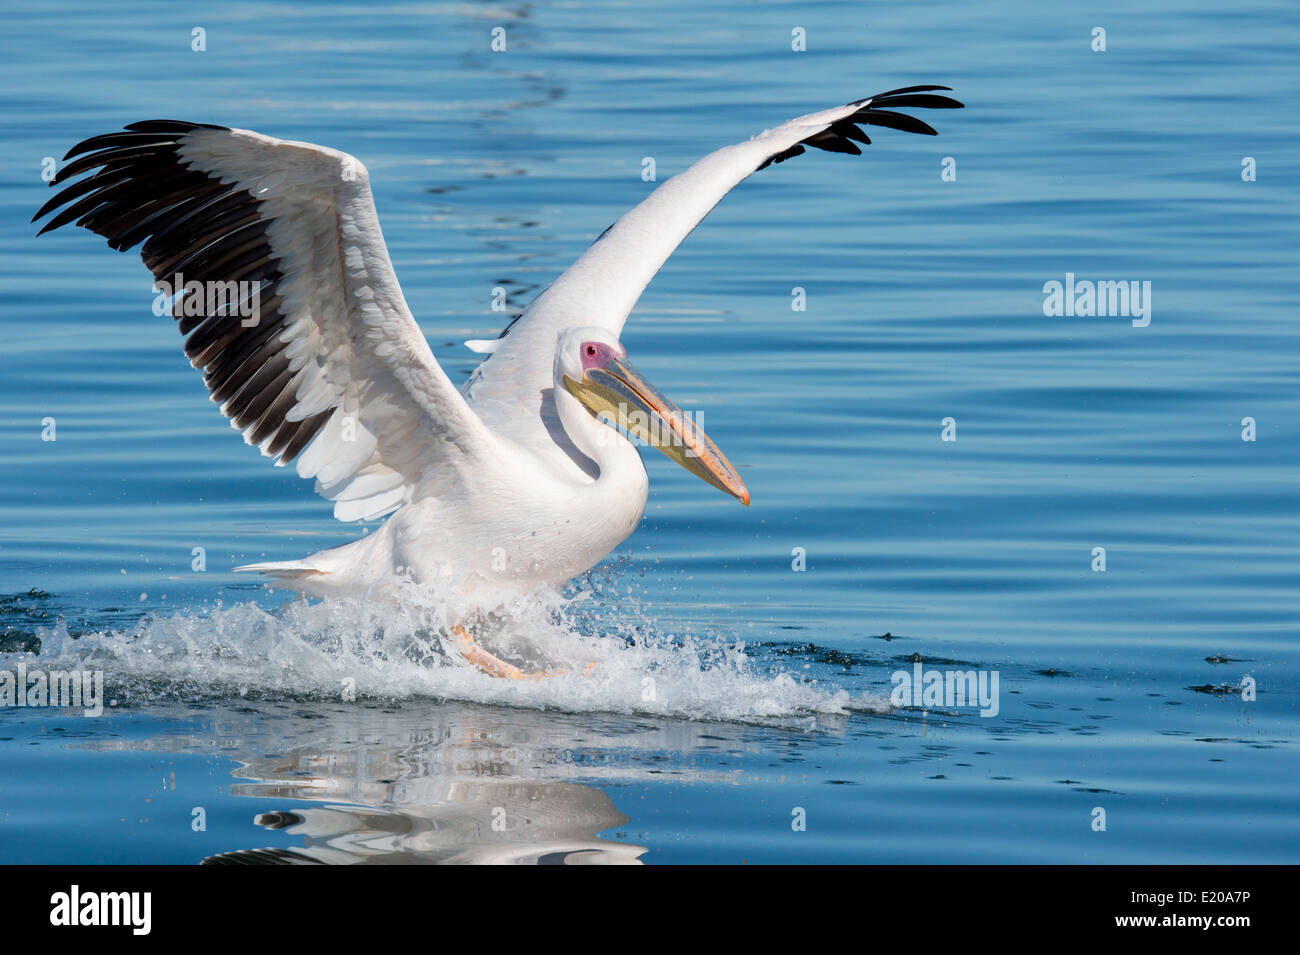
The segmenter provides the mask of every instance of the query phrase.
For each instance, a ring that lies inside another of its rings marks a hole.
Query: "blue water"
[[[711,3],[516,5],[71,4],[7,17],[0,59],[5,137],[0,178],[0,670],[70,661],[103,670],[111,703],[97,719],[69,709],[0,709],[0,862],[176,862],[266,847],[316,861],[960,862],[1297,862],[1300,562],[1297,282],[1300,144],[1295,121],[1300,12],[1291,2],[1092,4],[1087,12],[1036,3]],[[914,111],[940,128],[937,140],[879,129],[862,158],[816,153],[767,169],[737,189],[684,244],[644,295],[622,337],[636,363],[683,407],[699,410],[753,493],[747,510],[650,451],[651,496],[643,526],[590,578],[518,612],[525,636],[604,654],[594,675],[525,687],[399,659],[388,642],[404,621],[369,617],[364,607],[304,605],[229,571],[250,560],[293,558],[358,536],[288,470],[273,469],[224,424],[152,302],[144,266],[82,230],[36,238],[28,220],[47,195],[40,164],[86,136],[157,116],[237,126],[344,149],[366,162],[397,275],[442,365],[460,382],[477,361],[461,341],[494,336],[509,316],[490,309],[495,286],[519,309],[646,191],[641,159],[654,156],[660,181],[704,154],[797,115],[911,83],[952,85],[965,111]],[[998,673],[1000,710],[890,704],[891,675],[914,664]],[[1151,282],[1151,319],[1045,316],[1043,284],[1066,278]],[[490,51],[492,27],[506,27],[507,52]],[[807,311],[791,311],[792,288],[806,289]],[[206,52],[191,51],[193,27],[206,29]]]

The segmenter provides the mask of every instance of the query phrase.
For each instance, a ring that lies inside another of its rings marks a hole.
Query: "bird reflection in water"
[[[149,739],[94,741],[89,748],[217,755],[237,761],[230,794],[257,801],[255,820],[261,831],[247,834],[246,848],[208,857],[204,864],[425,864],[448,863],[588,864],[639,863],[647,848],[626,842],[619,830],[631,821],[614,803],[623,786],[662,780],[667,772],[678,782],[736,783],[738,770],[705,769],[693,764],[711,745],[717,726],[648,717],[544,712],[445,702],[405,700],[399,708],[377,703],[240,701],[239,709],[222,708],[218,717],[179,734],[173,729]],[[237,832],[226,842],[238,846],[245,837]],[[285,846],[285,835],[301,842]]]
[[[599,839],[596,833],[630,822],[601,789],[574,783],[513,782],[447,782],[430,788],[437,801],[420,805],[404,804],[401,810],[334,804],[314,808],[264,812],[255,817],[256,824],[268,829],[282,829],[305,840],[301,849],[267,848],[242,850],[209,857],[202,864],[638,864],[645,847]]]

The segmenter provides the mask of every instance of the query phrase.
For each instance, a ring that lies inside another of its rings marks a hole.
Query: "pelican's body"
[[[931,91],[945,87],[911,87],[800,118],[712,154],[666,182],[613,225],[494,341],[468,344],[488,355],[460,390],[444,374],[406,306],[384,244],[364,167],[351,156],[314,145],[278,140],[250,131],[172,121],[150,121],[78,144],[54,184],[95,169],[48,202],[37,217],[67,205],[45,229],[76,220],[122,250],[144,241],[142,256],[164,290],[183,293],[171,303],[193,364],[203,370],[210,394],[249,442],[282,465],[293,459],[343,520],[389,518],[375,533],[296,561],[249,565],[281,585],[314,595],[354,594],[396,574],[419,582],[447,579],[466,591],[517,591],[563,583],[598,563],[635,529],[644,512],[649,481],[637,447],[598,416],[654,445],[708,482],[748,504],[744,483],[717,447],[632,367],[617,336],[641,292],[679,243],[726,193],[755,170],[814,148],[858,154],[854,141],[869,142],[857,122],[933,134],[926,124],[881,106],[960,107]],[[211,290],[228,282],[225,299]]]
[[[565,458],[530,454],[525,449],[503,443],[494,459],[493,477],[472,481],[454,472],[433,476],[374,532],[351,543],[323,551],[295,563],[249,568],[280,575],[284,583],[302,592],[318,596],[353,593],[398,572],[420,582],[445,577],[463,591],[480,590],[486,593],[518,592],[544,585],[558,587],[594,566],[635,530],[645,510],[649,480],[639,452],[626,440],[601,444],[597,479]],[[594,428],[608,428],[582,412]]]

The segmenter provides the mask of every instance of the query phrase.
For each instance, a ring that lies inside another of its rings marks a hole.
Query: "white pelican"
[[[935,135],[930,125],[887,107],[959,108],[963,105],[928,85],[903,88],[804,116],[712,153],[663,183],[610,227],[493,341],[466,343],[487,356],[459,390],[444,373],[407,307],[382,236],[365,168],[355,157],[323,147],[220,126],[167,120],[138,122],[73,146],[51,186],[97,170],[59,191],[32,220],[64,207],[40,232],[73,222],[105,237],[116,251],[143,244],[142,257],[161,289],[179,292],[171,306],[193,367],[202,369],[211,397],[248,442],[282,466],[292,460],[344,522],[392,515],[375,533],[299,560],[248,565],[283,586],[314,596],[354,594],[397,574],[420,582],[448,578],[464,591],[521,592],[543,585],[559,586],[598,563],[637,528],[647,500],[648,478],[638,450],[617,428],[647,441],[704,480],[748,505],[749,493],[736,470],[712,441],[633,367],[618,337],[631,308],[670,254],[720,200],[751,173],[814,148],[857,155],[869,141],[859,124]],[[453,628],[465,657],[492,674],[521,677],[520,671],[486,652],[458,625]]]

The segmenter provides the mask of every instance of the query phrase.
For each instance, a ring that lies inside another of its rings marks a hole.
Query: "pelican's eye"
[[[582,343],[580,351],[582,366],[584,373],[594,368],[603,368],[613,356],[611,349],[605,344],[601,342],[589,342]]]

